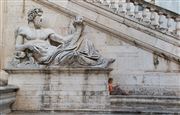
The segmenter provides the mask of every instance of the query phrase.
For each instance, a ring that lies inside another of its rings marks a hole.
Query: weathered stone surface
[[[163,96],[179,96],[180,94],[180,89],[179,91],[180,85],[180,77],[179,79],[180,74],[178,73],[171,73],[153,72],[147,72],[145,73],[119,73],[120,77],[119,76],[115,77],[114,78],[114,79],[118,85],[119,84],[121,88],[127,90],[131,92],[131,94],[138,95],[146,95]]]
[[[109,73],[112,69],[88,68],[64,68],[34,69],[28,70],[30,69],[16,69],[10,68],[5,70],[9,73],[9,79],[8,84],[12,84],[17,85],[20,89],[17,94],[17,98],[15,103],[13,106],[13,110],[53,110],[74,109],[100,109],[105,108],[108,104],[108,98],[107,81]]]
[[[180,97],[178,96],[155,96],[135,95],[131,95],[129,96],[111,96],[110,99],[111,105],[111,109],[129,109],[140,112],[145,112],[145,110],[148,114],[148,111],[152,113],[155,112],[159,112],[159,114],[163,114],[163,112],[167,114],[176,114],[180,113],[180,109],[179,111],[180,105]]]
[[[12,85],[8,85],[6,86],[0,86],[0,114],[5,114],[11,112],[11,107],[14,102],[15,102],[16,98],[16,93],[18,89],[18,87]]]
[[[15,44],[14,33],[14,29],[21,25],[27,25],[27,18],[26,14],[28,10],[32,8],[32,6],[41,7],[45,13],[44,17],[49,24],[47,22],[47,27],[49,27],[59,34],[64,36],[68,35],[70,26],[69,26],[73,16],[81,13],[85,18],[85,25],[82,37],[91,40],[102,55],[108,58],[115,58],[117,61],[110,66],[114,69],[108,76],[113,78],[115,84],[119,84],[124,89],[138,95],[155,95],[159,96],[166,95],[170,96],[175,95],[180,96],[179,83],[180,79],[179,75],[180,69],[179,63],[173,61],[160,54],[162,56],[158,56],[155,51],[160,51],[156,48],[159,48],[173,53],[170,53],[179,55],[179,40],[160,32],[133,21],[136,20],[128,20],[121,16],[115,15],[107,10],[108,8],[104,9],[88,4],[79,5],[67,0],[59,1],[56,0],[40,1],[39,0],[35,2],[30,0],[18,1],[6,0],[2,3],[0,0],[2,6],[0,10],[3,17],[0,20],[3,21],[1,32],[0,44],[1,48],[0,53],[1,67],[0,69],[3,69],[13,55]],[[37,103],[34,103],[35,107],[31,106],[24,102],[28,99],[23,98],[24,95],[34,95],[34,102],[40,102],[42,93],[38,90],[55,88],[57,90],[64,88],[53,86],[56,85],[62,86],[58,75],[52,75],[51,78],[52,87],[48,85],[48,82],[44,82],[49,79],[48,75],[45,77],[43,73],[49,74],[54,73],[46,70],[39,70],[32,74],[33,70],[29,71],[29,75],[25,74],[30,70],[17,71],[13,73],[16,79],[9,78],[15,83],[22,87],[21,93],[17,93],[20,98],[16,100],[27,108],[29,107],[35,109],[42,109]],[[73,76],[72,74],[80,74],[75,72],[71,74],[64,70],[69,74],[63,74],[62,79],[67,87],[70,88],[68,81],[81,84],[82,85],[78,86],[79,91],[74,92],[66,91],[47,91],[42,94],[52,95],[52,100],[54,103],[59,94],[66,96],[76,96],[78,102],[82,97],[83,93],[90,95],[94,94],[93,90],[84,92],[80,91],[81,87],[84,83],[83,75]],[[95,78],[95,74],[90,77],[93,79],[88,79],[88,84],[92,85],[96,83],[102,86],[101,77]],[[1,70],[0,79],[4,79],[7,83],[7,74],[2,70]],[[145,44],[137,45],[136,39],[152,45],[150,47]],[[102,93],[102,91],[96,91],[96,94],[106,95],[106,93]],[[45,101],[47,103],[50,97],[45,97]],[[36,78],[36,74],[41,72],[40,76]],[[77,84],[73,84],[71,90]],[[123,33],[128,34],[125,37]],[[56,103],[57,107],[61,106]],[[61,74],[63,70],[57,74]],[[26,86],[22,84],[26,82]],[[65,97],[63,101],[68,99]],[[51,71],[57,71],[52,69]],[[95,87],[99,89],[99,86]],[[127,111],[131,111],[128,108]],[[22,97],[23,101],[20,100]],[[169,46],[166,42],[170,44]],[[71,106],[67,104],[66,106]]]

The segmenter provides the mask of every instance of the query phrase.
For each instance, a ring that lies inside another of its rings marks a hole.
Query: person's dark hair
[[[109,78],[108,81],[109,84],[112,80],[113,82],[113,78]]]

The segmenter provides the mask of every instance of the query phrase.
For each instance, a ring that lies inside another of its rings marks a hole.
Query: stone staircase
[[[131,44],[141,48],[165,58],[173,61],[180,64],[180,18],[179,14],[175,13],[151,4],[141,0],[127,0],[126,2],[122,2],[117,0],[112,0],[108,1],[104,0],[69,0],[63,4],[57,4],[57,0],[32,0],[35,2],[48,7],[58,12],[65,13],[66,15],[73,16],[80,14],[85,18],[85,23],[90,26],[92,26],[101,30],[112,34],[117,37],[124,40]],[[180,114],[180,97],[172,96],[148,96],[133,95],[129,96],[110,96],[110,107],[103,112],[123,113],[140,113],[144,114],[146,113],[161,114],[176,115]]]
[[[172,115],[180,113],[180,97],[172,96],[154,96],[136,95],[123,96],[121,95],[113,95],[115,96],[110,96],[111,109],[114,111],[119,112],[123,112],[140,113],[144,113],[161,114],[168,114]]]
[[[179,23],[180,25],[179,14],[175,13],[159,7],[146,2],[140,0],[140,1],[136,0],[124,2],[119,2],[112,0],[109,3],[105,0],[69,0],[64,2],[63,5],[60,1],[59,3],[53,0],[34,0],[35,2],[47,7],[49,7],[53,10],[58,12],[62,12],[70,16],[81,15],[85,18],[85,23],[89,26],[91,26],[99,29],[123,40],[137,47],[139,47],[160,56],[164,58],[175,62],[179,64],[180,62],[180,40],[179,36],[180,34]]]

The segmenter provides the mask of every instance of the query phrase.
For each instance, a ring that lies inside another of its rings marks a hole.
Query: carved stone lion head
[[[83,24],[83,20],[84,21],[82,16],[78,16],[80,15],[76,16],[74,21],[74,25],[78,25]]]

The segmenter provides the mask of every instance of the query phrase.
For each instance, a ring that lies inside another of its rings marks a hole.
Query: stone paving
[[[101,112],[103,113],[99,112],[31,112],[20,111],[16,112],[13,112],[6,115],[176,115],[174,114],[159,114],[145,113],[107,113]]]
[[[104,113],[99,112],[95,113],[96,112],[13,112],[6,115],[139,115],[139,114],[125,113],[106,113],[102,112]]]

